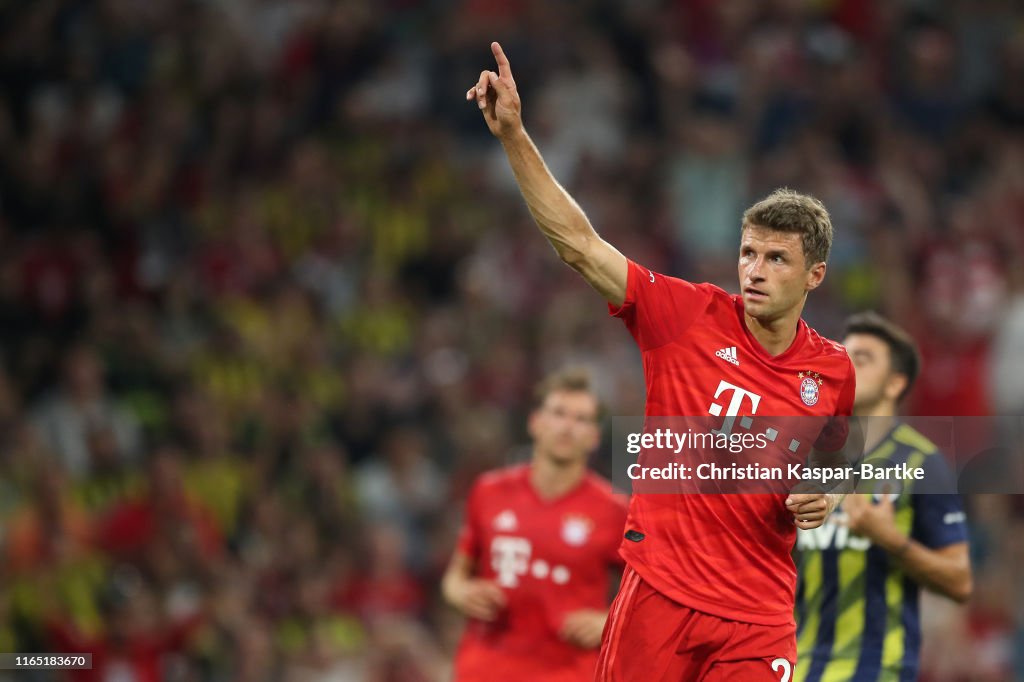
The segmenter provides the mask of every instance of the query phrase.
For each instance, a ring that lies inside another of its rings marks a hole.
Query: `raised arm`
[[[498,72],[483,70],[476,84],[466,92],[466,100],[476,100],[490,130],[502,144],[522,194],[537,225],[564,262],[579,272],[588,283],[611,303],[621,305],[625,299],[627,275],[627,261],[623,255],[599,236],[580,207],[552,175],[522,124],[521,103],[507,58],[497,42],[492,42],[491,48],[497,62]]]

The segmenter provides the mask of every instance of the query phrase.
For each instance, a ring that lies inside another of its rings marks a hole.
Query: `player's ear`
[[[527,419],[527,430],[532,439],[536,439],[538,430],[537,423],[541,416],[540,414],[541,410],[539,408],[535,408],[530,413]]]
[[[825,262],[819,262],[808,268],[806,290],[811,291],[820,286],[824,279],[827,267]]]
[[[897,401],[899,397],[905,389],[908,383],[908,379],[905,375],[897,373],[891,373],[886,382],[884,392],[887,399]]]

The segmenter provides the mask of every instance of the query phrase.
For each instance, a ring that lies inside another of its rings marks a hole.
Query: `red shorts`
[[[741,680],[745,682],[790,682],[796,658],[795,626],[764,626],[729,620],[690,609],[663,596],[643,581],[637,573],[627,565],[603,633],[595,682],[712,682]]]

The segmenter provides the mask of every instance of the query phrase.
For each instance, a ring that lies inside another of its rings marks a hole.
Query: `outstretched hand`
[[[497,137],[501,138],[516,132],[522,128],[521,111],[521,103],[512,74],[509,62],[498,42],[491,42],[491,49],[497,63],[498,72],[487,70],[481,72],[478,82],[466,92],[467,101],[476,100],[490,131]]]

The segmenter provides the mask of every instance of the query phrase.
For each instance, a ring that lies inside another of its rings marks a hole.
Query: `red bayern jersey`
[[[493,623],[469,620],[455,660],[455,679],[460,682],[513,680],[566,681],[591,681],[597,661],[597,650],[583,650],[558,638],[566,615],[580,609],[607,609],[609,591],[609,568],[622,566],[618,551],[626,516],[625,497],[615,493],[608,482],[590,471],[574,489],[557,499],[543,500],[530,484],[530,465],[519,465],[484,474],[475,483],[468,498],[465,518],[457,549],[475,561],[476,577],[493,580],[504,590],[508,604]]]
[[[795,339],[787,350],[772,358],[745,326],[742,299],[710,284],[695,284],[653,272],[629,261],[626,298],[621,307],[609,306],[610,312],[624,321],[641,350],[646,382],[646,417],[702,417],[726,420],[761,415],[768,417],[811,416],[807,424],[824,424],[831,415],[851,415],[855,386],[853,367],[843,346],[822,337],[800,320]],[[762,625],[792,625],[796,571],[791,555],[796,533],[792,515],[784,506],[785,494],[644,494],[634,485],[626,528],[632,530],[621,543],[621,555],[644,580],[667,597],[692,608],[724,618]]]

